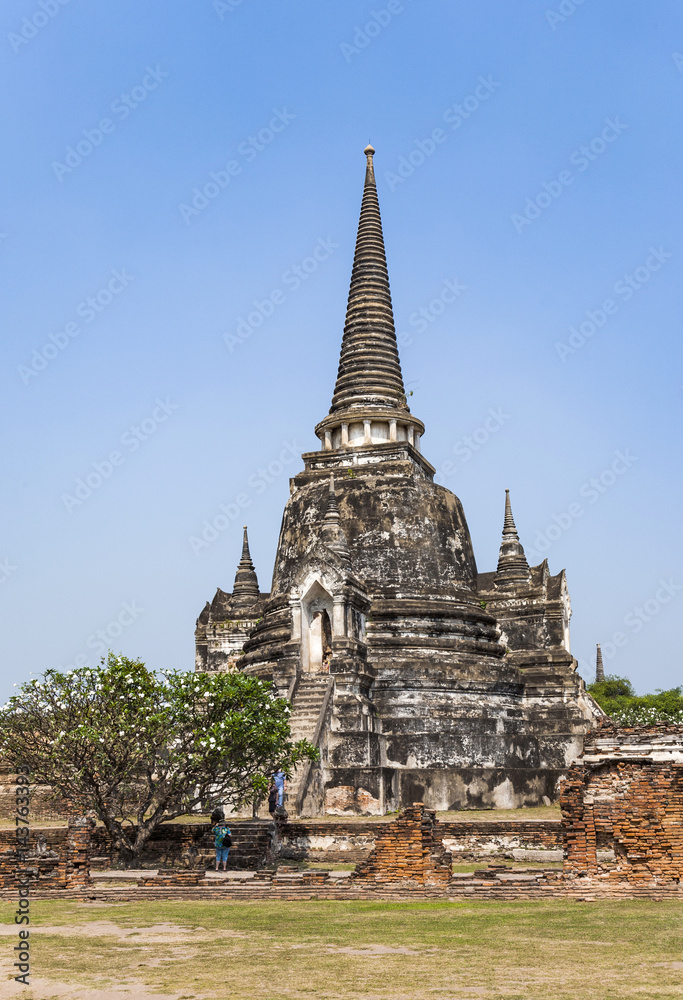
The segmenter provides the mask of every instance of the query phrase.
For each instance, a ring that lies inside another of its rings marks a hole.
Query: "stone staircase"
[[[270,860],[271,830],[272,822],[262,820],[234,821],[227,817],[227,823],[231,831],[232,843],[228,859],[228,868],[233,870],[238,869],[258,869]],[[207,869],[213,869],[215,862],[215,849],[213,845],[213,835],[207,834],[198,850],[197,866]]]
[[[291,736],[293,743],[305,738],[313,743],[330,680],[329,675],[316,675],[304,675],[300,680],[292,702],[292,710],[290,718]],[[310,768],[304,761],[296,770],[286,787],[285,806],[291,817],[297,814],[296,803],[303,784],[309,780]]]

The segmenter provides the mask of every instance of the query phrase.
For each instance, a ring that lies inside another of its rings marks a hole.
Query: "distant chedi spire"
[[[601,682],[605,680],[603,661],[601,649],[599,642],[596,646],[596,665],[595,682]]]

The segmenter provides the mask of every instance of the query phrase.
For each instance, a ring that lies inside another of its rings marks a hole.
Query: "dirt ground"
[[[5,1000],[212,1000],[291,1000],[296,997],[329,1000],[607,1000],[669,1000],[683,996],[683,928],[680,903],[629,900],[582,903],[571,901],[459,901],[383,902],[310,900],[305,902],[166,901],[131,903],[33,901],[31,912],[31,987],[21,987],[12,980],[16,930],[7,911],[0,926],[0,999]]]

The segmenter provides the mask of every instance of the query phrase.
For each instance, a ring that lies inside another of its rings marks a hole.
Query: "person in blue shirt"
[[[283,808],[284,804],[284,798],[286,777],[287,777],[281,766],[273,773],[273,778],[277,791],[277,808]]]
[[[227,862],[230,848],[232,845],[230,830],[224,820],[221,820],[213,827],[214,839],[216,853],[215,870],[219,871],[219,865],[222,861],[224,871],[227,870]]]

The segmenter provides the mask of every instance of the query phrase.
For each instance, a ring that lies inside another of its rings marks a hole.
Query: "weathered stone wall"
[[[572,767],[562,788],[561,802],[566,844],[565,872],[568,876],[635,884],[658,885],[680,882],[683,877],[683,726],[659,726],[618,729],[611,725],[604,725],[587,739],[582,758]],[[614,850],[614,862],[609,866],[599,863],[599,850]]]
[[[478,858],[509,855],[513,850],[558,850],[562,848],[562,829],[559,821],[504,820],[480,822],[463,820],[459,821],[439,821],[444,845],[454,856]],[[304,860],[330,863],[357,862],[367,857],[374,847],[378,830],[385,824],[376,821],[334,822],[303,821],[285,824],[282,835],[283,856]]]

